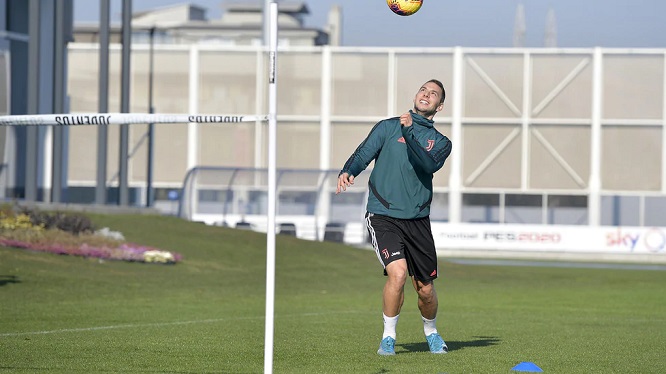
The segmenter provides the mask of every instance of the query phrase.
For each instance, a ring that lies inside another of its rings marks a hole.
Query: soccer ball
[[[390,9],[396,14],[403,16],[408,16],[413,14],[417,12],[422,6],[423,0],[387,0],[387,3]]]

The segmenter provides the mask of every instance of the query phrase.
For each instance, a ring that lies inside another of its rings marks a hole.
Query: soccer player
[[[436,113],[442,110],[445,99],[445,91],[441,82],[433,78],[420,87],[413,100],[413,109],[399,116],[378,122],[346,162],[339,175],[336,194],[346,190],[373,159],[375,163],[369,179],[369,195],[367,203],[366,224],[372,244],[387,276],[383,292],[383,315],[384,329],[378,355],[395,355],[396,326],[404,300],[404,287],[408,274],[418,295],[418,307],[421,313],[426,340],[432,353],[447,353],[448,348],[436,328],[438,301],[433,282],[438,276],[437,259],[429,216],[433,192],[432,181],[434,173],[441,168],[451,151],[451,141],[435,129],[433,118]]]

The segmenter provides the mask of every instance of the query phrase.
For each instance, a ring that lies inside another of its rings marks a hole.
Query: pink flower
[[[116,248],[105,247],[94,247],[84,243],[78,247],[74,246],[67,246],[59,244],[30,243],[8,238],[0,237],[0,245],[6,247],[19,248],[49,253],[87,257],[115,260],[173,264],[182,260],[182,255],[174,252],[163,251],[157,248],[139,245],[132,243],[125,243]],[[148,251],[148,256],[145,255]]]

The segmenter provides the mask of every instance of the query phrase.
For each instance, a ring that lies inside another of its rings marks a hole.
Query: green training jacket
[[[375,163],[369,179],[369,195],[367,205],[367,212],[403,219],[414,219],[429,216],[433,192],[432,181],[434,173],[441,168],[451,151],[451,141],[434,128],[434,122],[411,111],[413,123],[411,127],[401,126],[399,116],[378,122],[346,162],[340,173],[347,173],[356,177],[375,159]]]

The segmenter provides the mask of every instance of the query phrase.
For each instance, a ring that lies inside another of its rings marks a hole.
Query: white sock
[[[389,317],[384,314],[383,315],[383,319],[384,329],[382,339],[386,338],[388,336],[393,337],[391,338],[396,339],[396,328],[399,316],[399,314],[393,317]]]
[[[425,336],[428,336],[434,333],[437,333],[436,322],[436,318],[429,320],[422,316],[422,318],[424,325],[424,330]]]

